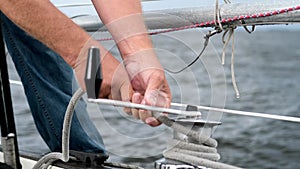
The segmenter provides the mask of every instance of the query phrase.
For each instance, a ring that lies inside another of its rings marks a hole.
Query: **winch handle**
[[[90,47],[88,51],[88,58],[86,68],[85,76],[85,80],[86,90],[88,98],[96,99],[98,97],[100,90],[100,89],[102,82],[103,77],[102,76],[102,72],[100,60],[100,52],[99,48],[94,47]]]

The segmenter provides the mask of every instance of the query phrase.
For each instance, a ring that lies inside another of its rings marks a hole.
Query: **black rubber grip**
[[[96,99],[99,95],[101,85],[102,81],[102,73],[100,59],[100,51],[99,49],[95,47],[90,47],[88,53],[88,58],[86,67],[85,80],[86,89],[88,97],[89,98],[91,98]]]

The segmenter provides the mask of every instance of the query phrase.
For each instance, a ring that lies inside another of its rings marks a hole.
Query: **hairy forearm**
[[[88,39],[89,35],[83,30],[75,24],[55,7],[50,1],[46,0],[0,0],[0,10],[16,24],[34,37],[42,42],[62,56],[66,62],[72,66],[74,66],[78,55],[82,47]]]
[[[100,17],[102,21],[106,26],[112,34],[115,40],[122,55],[123,59],[129,56],[138,51],[145,50],[153,48],[151,40],[148,35],[147,29],[145,26],[142,14],[140,0],[110,0],[109,2],[106,0],[92,0]]]

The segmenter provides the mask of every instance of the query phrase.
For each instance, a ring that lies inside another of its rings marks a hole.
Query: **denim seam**
[[[25,75],[29,82],[39,103],[49,123],[54,134],[58,141],[60,139],[59,134],[56,133],[55,131],[56,131],[52,121],[46,109],[45,105],[42,100],[40,94],[39,96],[38,90],[37,90],[30,74],[24,62],[22,61],[21,60],[21,64],[24,69]],[[9,31],[6,31],[8,39],[11,43],[14,49],[17,54],[18,57],[22,56],[21,55],[19,52],[18,48],[17,48],[15,43],[13,39],[12,37],[11,39],[11,35]],[[3,24],[4,27],[6,27],[6,30],[9,30],[7,25]]]

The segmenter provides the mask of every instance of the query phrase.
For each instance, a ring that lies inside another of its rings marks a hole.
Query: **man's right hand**
[[[84,81],[84,77],[86,68],[88,49],[92,46],[96,47],[100,49],[100,56],[102,72],[103,78],[98,98],[105,98],[117,100],[127,101],[131,101],[131,97],[133,93],[133,89],[132,89],[128,75],[123,65],[110,53],[99,44],[100,43],[92,41],[86,44],[82,49],[78,57],[74,68],[77,79],[82,89],[85,91],[86,87]]]

